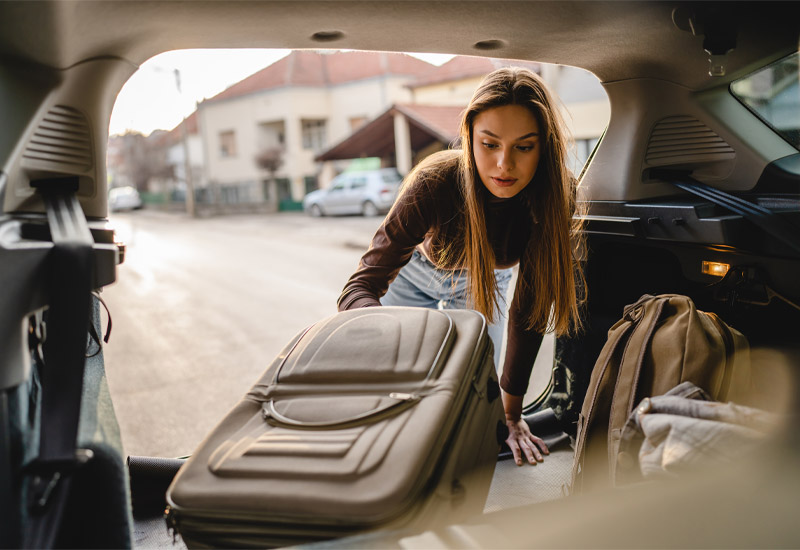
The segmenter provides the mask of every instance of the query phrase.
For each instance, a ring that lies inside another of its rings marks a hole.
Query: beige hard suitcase
[[[482,512],[505,424],[485,318],[475,311],[382,307],[342,312],[313,326],[290,342],[241,402],[217,426],[179,472],[168,491],[167,519],[190,547],[269,547],[323,540],[381,528],[424,529]]]

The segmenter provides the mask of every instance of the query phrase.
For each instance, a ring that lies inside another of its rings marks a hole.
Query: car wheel
[[[320,206],[316,204],[313,204],[310,209],[310,215],[313,217],[321,217],[323,216],[323,212]]]
[[[370,201],[365,201],[362,206],[362,212],[363,216],[368,217],[373,217],[379,214],[378,209],[375,204]]]

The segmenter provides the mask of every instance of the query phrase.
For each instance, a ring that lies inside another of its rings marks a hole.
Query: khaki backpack
[[[664,294],[657,296],[646,295],[624,309],[624,317],[610,328],[607,340],[594,366],[578,423],[576,445],[571,488],[575,492],[614,486],[617,462],[626,458],[618,456],[620,436],[628,416],[643,398],[663,394],[682,382],[689,381],[706,391],[714,400],[740,402],[750,390],[750,362],[748,341],[742,334],[724,323],[716,314],[698,311],[691,299],[685,296]]]

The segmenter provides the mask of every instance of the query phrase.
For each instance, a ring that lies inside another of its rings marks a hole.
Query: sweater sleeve
[[[434,201],[426,181],[411,182],[412,187],[403,193],[376,232],[366,253],[362,256],[357,269],[347,282],[338,300],[338,307],[340,311],[380,305],[380,298],[384,295],[402,267],[409,261],[416,246],[423,241],[426,234],[432,225],[434,212]]]
[[[534,330],[526,330],[526,318],[520,307],[520,293],[518,284],[509,309],[506,350],[503,372],[500,383],[503,390],[510,395],[521,396],[526,393],[534,362],[543,338],[542,334]]]

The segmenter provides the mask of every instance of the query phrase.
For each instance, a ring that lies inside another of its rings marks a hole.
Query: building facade
[[[401,175],[430,153],[456,145],[460,116],[483,77],[501,66],[522,66],[540,74],[561,99],[564,118],[576,143],[571,155],[571,167],[577,175],[605,129],[610,115],[607,97],[598,80],[588,72],[570,67],[481,57],[457,56],[438,67],[404,54],[369,52],[330,52],[296,51],[198,105],[197,111],[175,129],[158,138],[171,169],[152,178],[149,188],[177,201],[186,188],[186,150],[189,154],[190,174],[198,205],[213,204],[217,211],[228,211],[228,206],[257,205],[260,210],[294,209],[308,191],[327,186],[333,177],[358,158],[380,159],[376,166],[396,166]]]
[[[569,157],[570,167],[574,173],[578,174],[594,148],[608,123],[610,112],[607,96],[597,78],[585,71],[571,67],[520,61],[463,56],[458,56],[408,84],[411,95],[411,104],[397,103],[363,127],[319,155],[316,160],[326,162],[361,157],[380,157],[383,165],[396,166],[402,175],[407,173],[414,164],[429,154],[453,145],[458,137],[458,127],[461,113],[484,77],[496,69],[503,67],[522,67],[541,75],[562,102],[560,106],[567,127],[575,142]],[[384,136],[392,136],[389,151]]]
[[[432,65],[407,55],[371,52],[342,52],[328,53],[296,51],[284,58],[199,105],[197,112],[205,159],[204,178],[212,188],[216,188],[223,202],[265,201],[277,207],[290,207],[297,204],[307,192],[318,187],[321,179],[328,180],[335,174],[335,165],[322,166],[314,157],[396,102],[410,100],[411,90],[405,85],[431,70]]]
[[[508,66],[528,68],[540,75],[561,101],[561,111],[575,144],[570,160],[573,171],[578,172],[594,148],[607,125],[610,117],[610,106],[606,94],[597,78],[587,71],[568,66],[509,60],[459,56],[411,84],[413,102],[426,105],[458,105],[465,107],[485,75],[498,68]]]

